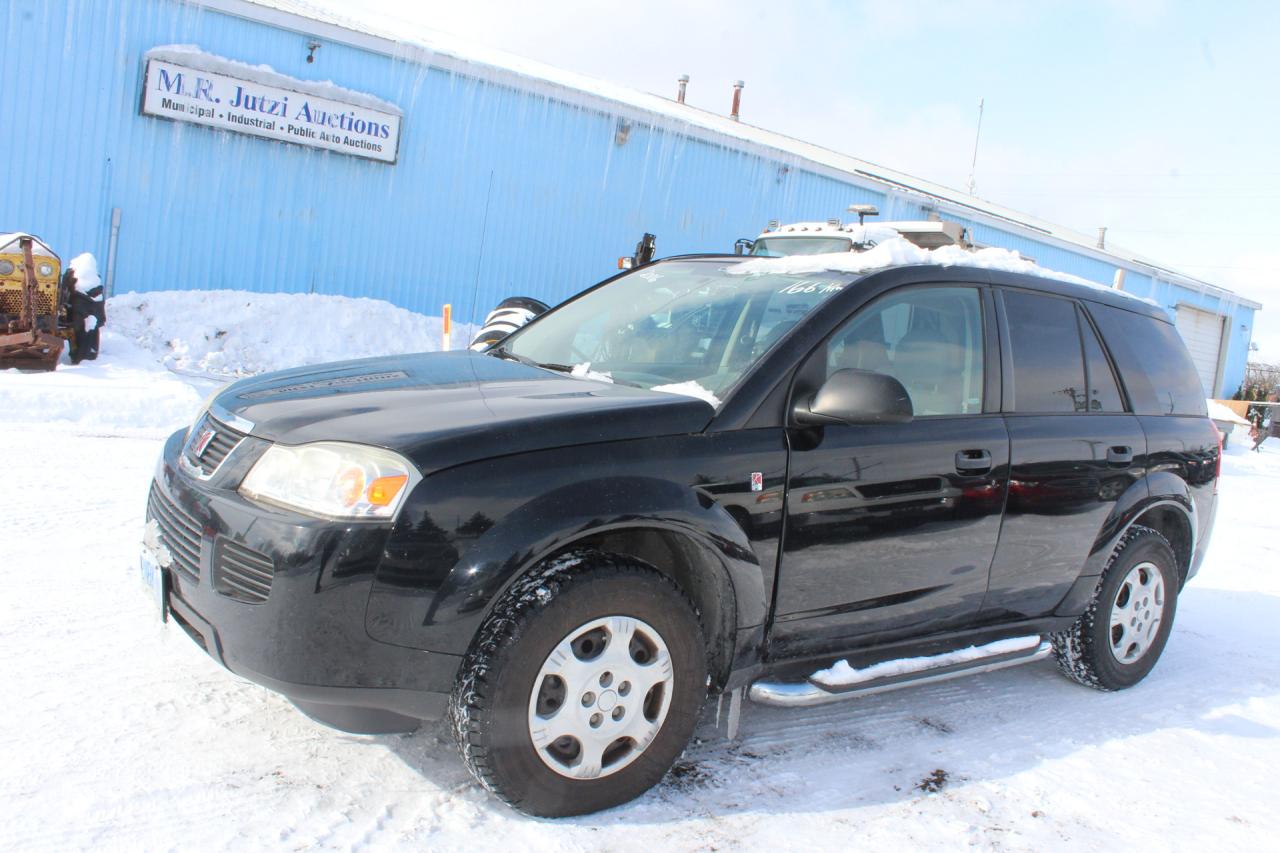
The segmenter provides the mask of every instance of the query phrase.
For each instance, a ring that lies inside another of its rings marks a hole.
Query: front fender
[[[544,451],[466,465],[429,476],[414,490],[393,530],[370,595],[365,627],[374,639],[403,646],[457,654],[464,652],[492,604],[518,576],[550,555],[587,538],[614,530],[656,529],[689,540],[706,559],[701,564],[718,573],[733,599],[734,629],[762,624],[767,610],[766,590],[771,588],[772,566],[762,566],[743,527],[701,484],[713,481],[720,458],[715,438],[699,435]],[[785,455],[776,460],[781,478]]]

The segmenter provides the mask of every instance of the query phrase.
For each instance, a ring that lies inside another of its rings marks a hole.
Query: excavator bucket
[[[14,334],[0,334],[0,369],[18,368],[28,370],[55,370],[65,343],[63,338],[43,332],[26,332]]]

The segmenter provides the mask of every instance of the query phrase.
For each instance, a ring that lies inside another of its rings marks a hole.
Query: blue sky
[[[962,189],[969,179],[979,98],[986,102],[976,169],[977,195],[1091,234],[1106,225],[1109,244],[1131,248],[1169,265],[1268,304],[1255,323],[1254,336],[1266,361],[1280,360],[1280,3],[1062,2],[727,2],[572,0],[542,4],[501,0],[465,4],[364,0],[360,6],[501,50],[659,94],[673,95],[677,75],[690,74],[689,102],[727,113],[734,79],[745,79],[742,120]],[[352,15],[355,6],[340,0],[311,0]]]

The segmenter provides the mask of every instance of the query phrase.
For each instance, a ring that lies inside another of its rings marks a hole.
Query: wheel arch
[[[1196,524],[1194,503],[1185,503],[1168,498],[1155,501],[1144,509],[1125,529],[1138,525],[1154,529],[1165,537],[1173,548],[1179,574],[1179,590],[1184,585],[1188,577],[1196,545]]]
[[[736,653],[740,608],[738,591],[731,573],[709,543],[691,533],[660,525],[639,523],[588,532],[533,560],[517,576],[523,575],[537,566],[564,553],[582,549],[591,549],[628,558],[649,566],[675,583],[695,604],[708,654],[708,670],[714,687],[721,687],[728,679]]]
[[[1107,521],[1094,544],[1085,576],[1095,576],[1100,574],[1110,556],[1129,530],[1136,525],[1148,527],[1157,531],[1167,539],[1174,551],[1179,575],[1179,588],[1186,583],[1195,553],[1198,528],[1195,503],[1183,487],[1181,495],[1177,492],[1150,495],[1145,499],[1126,504],[1122,501],[1118,503],[1117,511]]]

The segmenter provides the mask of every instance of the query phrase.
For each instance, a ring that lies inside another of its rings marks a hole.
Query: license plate
[[[165,594],[165,576],[154,555],[148,548],[144,547],[141,553],[140,560],[141,579],[144,589],[154,602],[159,610],[162,623],[167,621],[167,602]]]

